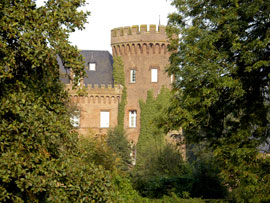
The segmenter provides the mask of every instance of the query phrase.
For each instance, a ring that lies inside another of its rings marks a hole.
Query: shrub
[[[113,152],[121,159],[119,163],[118,168],[124,171],[128,170],[130,168],[131,164],[131,159],[130,155],[131,149],[128,140],[127,140],[125,131],[120,127],[115,127],[117,128],[111,129],[108,132],[107,142],[108,146],[112,152]]]
[[[194,145],[188,145],[187,149],[187,157],[189,161],[193,167],[192,175],[195,181],[192,187],[191,196],[194,197],[201,197],[207,199],[212,199],[225,198],[227,195],[227,189],[223,183],[223,182],[219,175],[220,171],[219,167],[215,160],[214,160],[212,152],[208,151],[206,147],[206,143],[202,143]]]
[[[80,137],[79,142],[79,150],[84,159],[88,162],[91,162],[95,164],[95,165],[99,165],[103,166],[105,170],[114,171],[115,171],[117,167],[120,163],[120,160],[118,159],[116,154],[112,152],[112,150],[107,146],[106,139],[103,137],[95,138],[95,137],[91,135],[87,137]]]

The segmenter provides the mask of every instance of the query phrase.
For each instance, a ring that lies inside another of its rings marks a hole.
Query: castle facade
[[[165,71],[166,67],[169,63],[168,40],[165,30],[165,26],[150,25],[148,30],[146,25],[140,25],[142,26],[122,27],[111,30],[111,43],[113,56],[121,56],[124,65],[125,79],[125,85],[127,89],[127,102],[125,107],[124,128],[126,129],[129,140],[136,144],[140,133],[140,112],[139,99],[145,100],[147,95],[147,90],[153,90],[155,96],[158,94],[162,86],[170,87],[172,80]],[[72,81],[63,79],[70,94],[72,104],[76,107],[77,110],[72,119],[73,125],[78,128],[79,133],[83,134],[87,134],[89,130],[97,134],[106,134],[107,130],[117,125],[118,109],[119,102],[121,101],[123,87],[120,85],[115,85],[113,79],[113,62],[112,57],[108,51],[83,51],[81,52],[85,59],[85,66],[87,77],[81,80],[80,85],[84,87],[87,93],[87,96],[79,96],[72,88]]]
[[[172,80],[170,79],[165,71],[165,67],[168,65],[170,53],[169,53],[167,48],[168,44],[167,36],[165,30],[165,26],[158,26],[158,30],[155,25],[150,25],[149,30],[147,30],[147,25],[143,25],[137,26],[119,28],[111,30],[111,43],[113,56],[121,56],[124,64],[125,76],[125,80],[127,91],[127,103],[125,109],[124,127],[127,131],[129,139],[136,143],[140,132],[140,113],[139,100],[141,99],[145,100],[147,95],[147,90],[153,90],[155,97],[158,93],[163,85],[169,88]],[[135,118],[135,122],[131,122],[134,116]]]

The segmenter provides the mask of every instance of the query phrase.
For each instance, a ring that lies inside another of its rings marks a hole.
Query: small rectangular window
[[[151,82],[157,82],[158,80],[158,69],[151,69]]]
[[[89,70],[92,71],[96,71],[96,63],[94,63],[90,62],[89,65]]]
[[[74,127],[79,127],[80,125],[80,111],[76,111],[78,110],[74,111],[71,115],[70,120],[71,125]]]
[[[130,81],[131,83],[135,83],[136,81],[136,70],[132,69],[131,71],[130,69]]]
[[[129,127],[131,127],[135,128],[136,127],[136,123],[137,111],[135,110],[130,110],[129,113]]]
[[[110,122],[110,112],[108,111],[101,111],[100,114],[100,128],[109,128]]]

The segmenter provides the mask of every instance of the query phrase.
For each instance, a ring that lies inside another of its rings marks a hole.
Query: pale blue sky
[[[77,45],[79,49],[96,50],[107,50],[111,52],[110,39],[110,30],[114,28],[126,26],[138,25],[143,24],[159,24],[159,15],[162,26],[167,24],[167,15],[175,10],[170,4],[171,0],[102,0],[87,0],[88,4],[89,5],[85,8],[90,11],[91,15],[88,19],[89,24],[86,24],[86,29],[82,31],[78,31],[72,34],[70,38],[72,44]]]
[[[167,25],[167,18],[168,14],[173,12],[176,9],[170,5],[171,0],[86,0],[88,4],[83,10],[87,10],[91,12],[91,14],[88,18],[88,24],[85,25],[86,29],[82,31],[77,31],[71,34],[70,39],[71,43],[77,47],[82,50],[107,50],[111,52],[110,37],[111,29],[115,28],[120,27],[144,24],[151,25],[149,24],[154,24],[158,25],[160,20],[161,25]],[[45,0],[36,0],[37,5],[42,5]]]

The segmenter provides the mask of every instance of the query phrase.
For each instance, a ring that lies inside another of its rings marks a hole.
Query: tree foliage
[[[134,187],[139,191],[141,195],[151,198],[160,198],[164,195],[172,195],[169,193],[175,192],[178,196],[182,196],[182,192],[190,191],[191,184],[190,177],[182,177],[180,176],[188,174],[190,170],[186,163],[185,164],[181,154],[175,145],[170,144],[166,142],[165,135],[162,129],[158,127],[157,123],[155,121],[162,117],[169,104],[171,94],[169,89],[162,87],[160,92],[155,99],[153,95],[153,91],[148,91],[146,101],[140,101],[141,117],[140,121],[141,125],[140,134],[136,149],[137,150],[136,165],[132,171]]]
[[[1,0],[0,5],[0,128],[0,202],[70,202],[109,201],[112,197],[112,182],[111,175],[102,168],[86,161],[77,144],[77,134],[72,129],[67,108],[68,96],[59,80],[59,66],[57,62],[57,55],[61,58],[65,67],[72,70],[78,78],[84,75],[82,58],[76,47],[70,45],[68,40],[69,34],[77,29],[83,29],[83,25],[86,21],[87,14],[77,9],[85,4],[85,0],[48,0],[44,6],[37,7],[34,0],[21,1]]]
[[[168,115],[168,121],[164,121],[168,129],[182,127],[184,131],[186,140],[190,142],[207,141],[222,166],[221,174],[233,191],[235,199],[254,202],[269,199],[270,190],[269,175],[270,160],[261,153],[261,146],[269,142],[269,109],[270,45],[270,2],[259,0],[241,1],[235,0],[201,1],[173,0],[172,4],[176,7],[178,12],[170,15],[168,34],[171,39],[170,49],[174,51],[170,59],[171,64],[168,70],[169,74],[174,74],[176,79],[174,83],[174,97]],[[180,40],[174,38],[175,34],[179,34]]]
[[[193,170],[192,171],[193,182],[190,194],[191,197],[199,197],[205,199],[224,199],[228,197],[227,195],[228,189],[224,184],[220,176],[219,177],[220,170],[219,166],[213,156],[213,152],[209,151],[207,147],[207,143],[200,143],[198,144],[191,144],[186,147],[186,156],[187,160],[191,165]]]
[[[153,154],[160,152],[165,143],[164,133],[163,133],[162,129],[158,128],[157,124],[155,122],[158,118],[162,116],[164,112],[169,105],[170,93],[169,89],[162,87],[159,95],[155,99],[153,95],[153,91],[147,91],[147,97],[145,102],[141,100],[140,101],[141,116],[140,120],[141,126],[139,139],[136,148],[137,152],[136,163],[136,168],[142,166],[147,167],[144,162],[147,162],[152,158],[148,159]]]
[[[107,144],[111,151],[115,153],[117,157],[121,158],[118,168],[123,171],[127,171],[130,168],[131,164],[131,158],[130,154],[131,152],[131,148],[129,142],[128,142],[126,134],[124,130],[118,126],[113,129],[111,129],[108,131]]]
[[[98,166],[102,166],[105,170],[112,172],[116,171],[117,165],[118,167],[120,161],[116,155],[108,146],[105,138],[103,137],[96,137],[94,133],[92,135],[92,132],[89,136],[85,137],[81,136],[78,142],[81,155],[84,156],[85,161],[91,163],[93,163]]]

